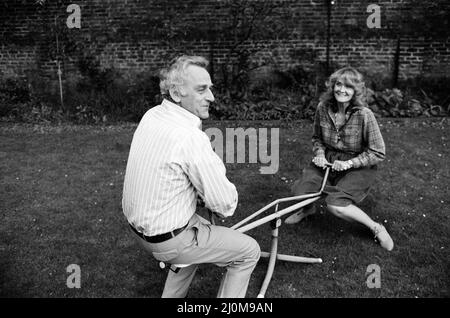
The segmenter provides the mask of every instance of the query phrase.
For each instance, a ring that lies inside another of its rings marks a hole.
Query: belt
[[[130,224],[131,229],[140,237],[142,238],[146,241],[152,243],[160,243],[168,240],[178,235],[179,234],[187,227],[188,223],[187,224],[180,228],[174,230],[170,232],[165,233],[153,236],[147,236],[142,233],[138,231]]]

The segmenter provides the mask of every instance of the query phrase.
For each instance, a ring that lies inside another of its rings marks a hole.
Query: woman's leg
[[[316,211],[316,207],[315,203],[313,203],[300,209],[296,212],[291,215],[283,221],[287,224],[293,224],[297,223],[301,221],[308,216],[314,214]]]
[[[356,221],[366,226],[372,231],[382,247],[390,251],[393,249],[394,244],[391,237],[384,227],[384,226],[376,222],[362,210],[353,203],[357,202],[361,202],[368,194],[376,179],[376,167],[371,168],[353,169],[345,172],[338,179],[336,186],[337,192],[330,193],[326,199],[328,210],[333,214],[348,221]]]
[[[319,191],[322,183],[324,172],[323,170],[316,167],[312,164],[304,168],[302,174],[302,178],[295,181],[291,189],[292,194],[296,196],[310,193],[314,193]],[[314,203],[300,209],[285,219],[285,224],[293,224],[297,223],[301,221],[306,217],[316,212],[316,207]]]
[[[371,229],[377,224],[377,223],[372,220],[365,212],[358,207],[352,204],[344,207],[342,206],[328,205],[327,208],[331,213],[338,217],[351,222],[356,221],[363,224]]]
[[[352,204],[345,206],[328,205],[327,208],[334,215],[347,221],[356,221],[366,226],[373,232],[374,232],[375,236],[379,241],[382,247],[389,251],[393,249],[394,245],[393,241],[386,229],[385,230],[384,226],[374,221],[362,210],[358,207]]]

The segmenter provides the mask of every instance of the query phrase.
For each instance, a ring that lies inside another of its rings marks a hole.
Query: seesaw
[[[278,229],[282,224],[281,217],[294,212],[320,199],[327,181],[330,169],[332,165],[330,164],[326,164],[326,169],[319,192],[315,193],[289,197],[278,199],[265,206],[248,217],[232,226],[231,228],[243,233],[255,228],[263,224],[270,222],[272,239],[270,252],[261,252],[261,257],[269,258],[268,268],[261,288],[257,298],[264,298],[266,292],[273,274],[276,260],[301,263],[322,263],[322,258],[312,258],[281,254],[278,253]],[[275,210],[273,213],[246,225],[243,225],[274,206]],[[170,269],[175,272],[178,272],[180,268],[189,266],[191,264],[171,264]],[[301,201],[294,204],[281,210],[278,210],[279,203],[292,202],[293,201]],[[160,262],[160,267],[165,269],[166,265],[165,262]]]

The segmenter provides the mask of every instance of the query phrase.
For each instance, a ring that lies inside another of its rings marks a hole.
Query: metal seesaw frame
[[[278,199],[267,205],[243,220],[232,226],[231,228],[241,232],[245,232],[271,221],[272,233],[271,249],[270,252],[261,252],[261,257],[269,257],[269,262],[267,272],[258,296],[258,298],[264,298],[267,289],[273,274],[276,260],[304,263],[322,263],[322,259],[296,256],[290,255],[278,254],[278,228],[282,225],[281,217],[315,202],[320,199],[327,181],[332,164],[326,164],[326,171],[319,192],[315,193]],[[274,206],[275,206],[275,212],[265,217],[246,225],[243,225],[267,210]],[[299,200],[305,200],[300,202],[278,211],[278,206],[280,203]]]
[[[321,196],[325,187],[332,164],[327,163],[324,177],[319,192],[315,193],[289,197],[278,199],[265,206],[248,217],[232,226],[231,229],[239,231],[243,233],[271,221],[272,233],[271,249],[270,252],[261,252],[261,257],[268,257],[269,261],[268,268],[260,291],[257,297],[260,298],[264,298],[266,292],[274,271],[276,259],[286,261],[301,263],[322,263],[322,259],[296,256],[292,255],[278,254],[278,228],[282,225],[281,217],[313,203],[318,200]],[[267,216],[246,225],[244,225],[254,218],[258,216],[269,209],[275,205],[275,212]],[[288,207],[278,211],[278,206],[280,203],[294,201],[298,201],[300,200],[304,200]],[[169,269],[175,272],[178,272],[180,268],[189,266],[191,264],[171,264]],[[162,269],[166,267],[165,262],[160,262],[159,264]],[[214,225],[213,214],[211,211],[211,220]]]

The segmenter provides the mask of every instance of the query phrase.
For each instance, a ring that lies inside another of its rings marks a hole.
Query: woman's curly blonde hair
[[[332,111],[336,112],[338,109],[337,102],[334,96],[334,89],[335,83],[339,80],[347,86],[354,88],[354,94],[350,102],[350,107],[355,106],[366,106],[366,89],[364,79],[362,74],[352,67],[344,67],[334,72],[325,83],[327,89],[322,95],[320,99],[323,104],[331,107]]]

